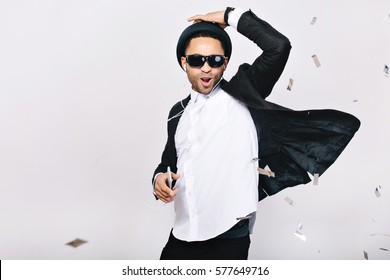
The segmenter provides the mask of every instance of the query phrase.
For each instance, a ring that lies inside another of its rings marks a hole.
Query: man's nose
[[[207,61],[206,61],[201,68],[202,71],[205,72],[210,72],[211,71],[211,67],[209,65]]]

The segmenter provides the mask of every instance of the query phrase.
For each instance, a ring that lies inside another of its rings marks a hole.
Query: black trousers
[[[233,238],[222,238],[218,237],[204,241],[199,241],[189,242],[180,240],[174,237],[171,231],[168,241],[161,254],[160,260],[245,260],[248,258],[248,254],[250,243],[250,239],[249,234],[243,237]]]

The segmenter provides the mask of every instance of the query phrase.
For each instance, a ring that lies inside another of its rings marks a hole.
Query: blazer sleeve
[[[238,23],[237,31],[255,43],[262,51],[261,55],[255,59],[252,65],[245,63],[240,66],[237,73],[232,78],[224,89],[226,91],[234,97],[252,107],[258,107],[259,102],[265,99],[271,92],[275,84],[278,80],[283,71],[289,56],[291,45],[289,39],[275,29],[269,24],[255,15],[250,9],[242,15]]]
[[[154,179],[155,175],[159,173],[163,173],[167,172],[168,165],[172,171],[172,172],[177,173],[177,157],[175,143],[175,138],[174,140],[176,130],[181,116],[190,99],[190,95],[181,101],[176,103],[171,109],[168,116],[167,125],[167,133],[168,135],[164,150],[162,154],[160,163],[158,165],[153,174],[152,180],[152,184],[154,183]],[[174,180],[173,185],[174,187],[175,182]]]
[[[177,120],[173,119],[170,119],[175,116],[177,109],[177,104],[170,110],[167,123],[167,133],[168,135],[164,150],[161,157],[161,160],[154,172],[153,175],[152,179],[152,183],[154,183],[154,179],[155,175],[159,173],[163,173],[167,172],[167,169],[169,165],[173,172],[176,172],[176,163],[177,159],[176,158],[172,158],[172,154],[176,154],[174,153],[176,152],[171,150],[175,148],[174,139],[174,132],[175,128],[172,127],[172,125],[171,121],[175,122]]]

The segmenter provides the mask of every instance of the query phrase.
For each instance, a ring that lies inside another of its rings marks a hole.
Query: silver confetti
[[[307,238],[302,232],[298,231],[297,231],[293,234],[296,236],[304,242],[308,239]]]
[[[317,173],[315,173],[314,176],[313,185],[318,185],[319,178],[319,174]]]
[[[285,200],[286,201],[291,205],[295,204],[294,203],[292,199],[288,197],[286,197]]]
[[[244,220],[252,218],[252,215],[248,215],[244,217],[235,218],[238,220]]]
[[[275,177],[275,173],[273,172],[272,171],[267,164],[264,168],[265,169],[259,168],[261,167],[257,168],[259,174],[268,176],[269,177]]]
[[[382,195],[380,193],[378,187],[376,187],[375,194],[378,198]]]
[[[382,236],[385,236],[390,237],[390,234],[386,234],[380,233],[382,234],[370,234],[370,236],[380,236],[378,235]]]
[[[289,84],[288,85],[287,90],[291,91],[293,84],[294,80],[290,78],[289,80]]]
[[[76,248],[86,243],[87,243],[87,241],[80,239],[79,240],[78,238],[74,240],[66,244],[66,245]]]
[[[389,69],[388,65],[385,64],[384,67],[383,71],[385,76],[388,77],[389,77]]]
[[[368,260],[368,253],[365,251],[363,251],[364,257],[364,259]]]
[[[298,228],[294,233],[294,235],[301,239],[301,240],[305,242],[307,239],[307,237],[303,234],[302,230],[303,228],[303,224],[300,222],[299,221]]]
[[[314,25],[316,23],[317,19],[317,17],[313,17],[311,23],[311,25]]]
[[[312,55],[312,58],[317,68],[319,68],[321,65],[317,56],[316,55]]]

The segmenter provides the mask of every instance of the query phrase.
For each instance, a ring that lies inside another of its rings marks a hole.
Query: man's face
[[[217,68],[213,68],[209,66],[208,62],[206,62],[200,67],[192,67],[186,62],[186,58],[182,56],[181,62],[183,68],[185,67],[188,79],[192,86],[193,90],[203,94],[209,94],[214,87],[220,80],[227,65],[228,59],[226,57],[223,66]],[[186,50],[185,55],[199,55],[203,56],[216,55],[224,55],[224,51],[220,41],[216,39],[207,37],[199,37],[191,39],[191,40]]]

